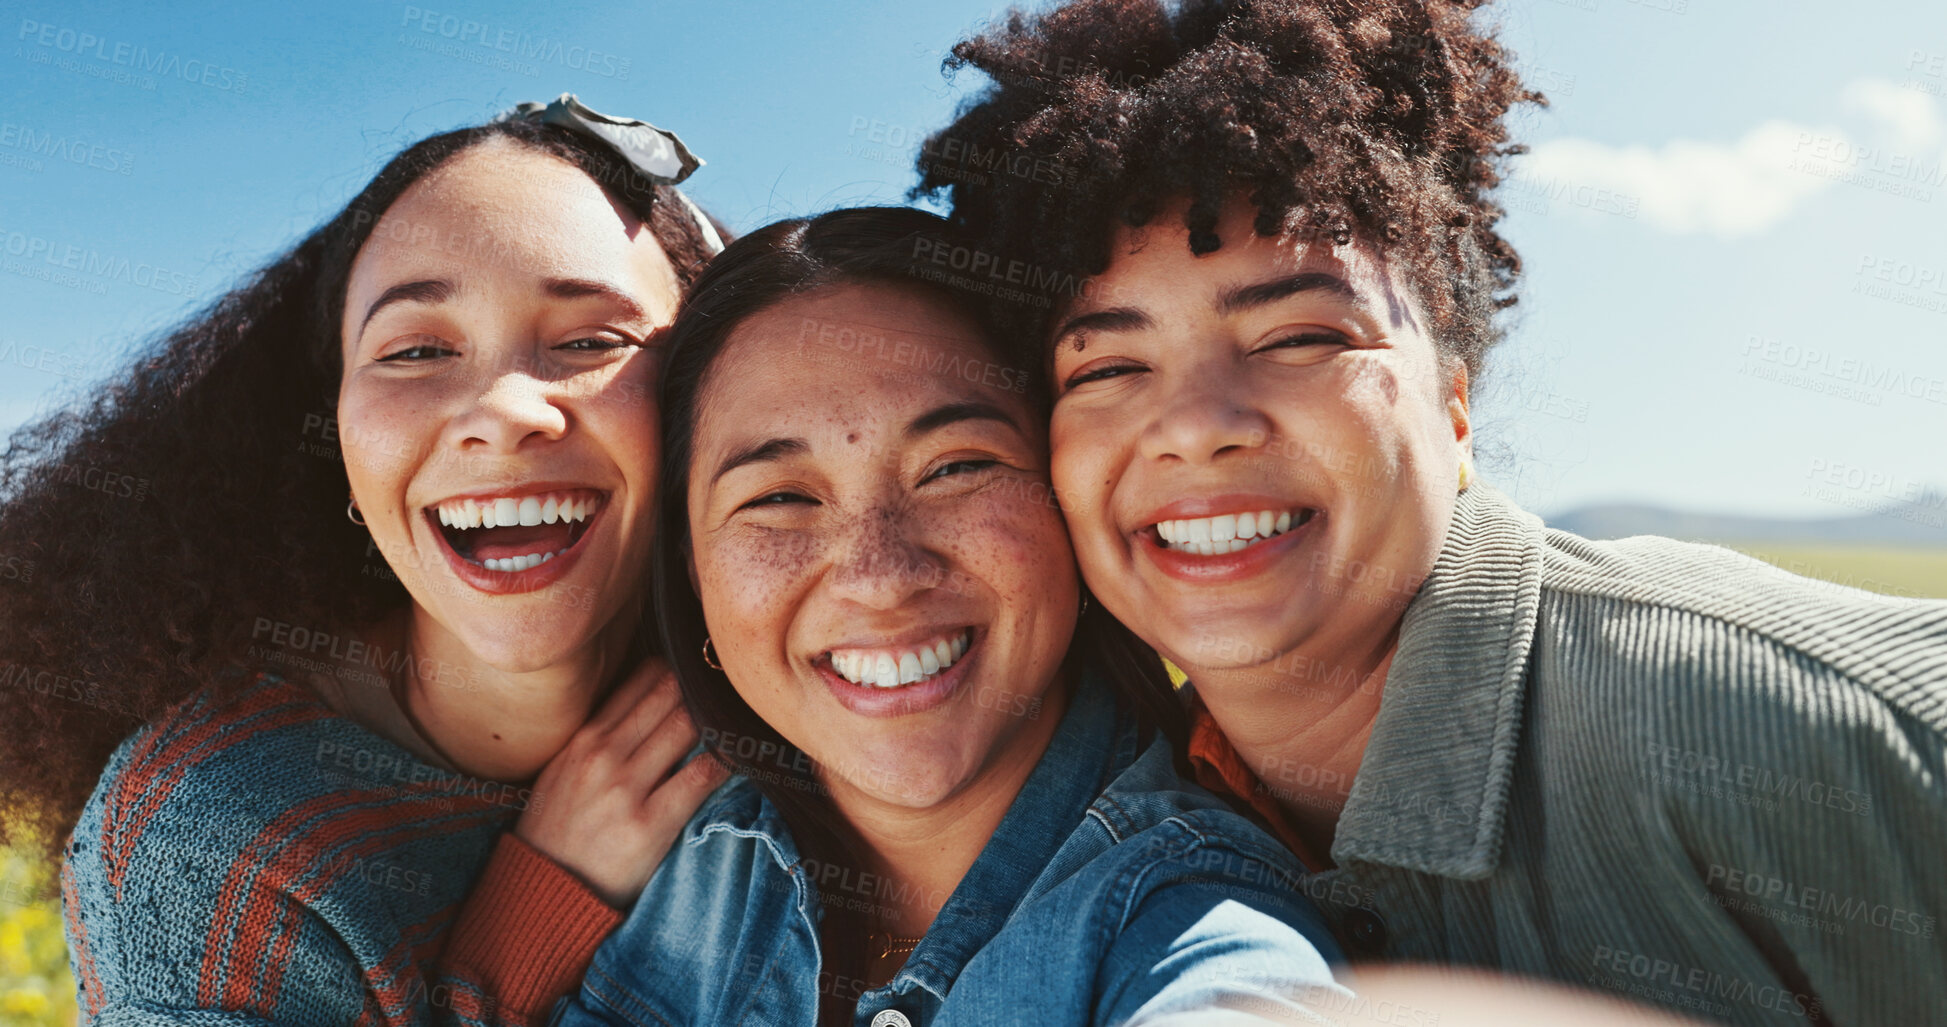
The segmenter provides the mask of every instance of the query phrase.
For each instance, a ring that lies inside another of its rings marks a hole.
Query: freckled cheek
[[[765,640],[765,649],[781,644],[804,599],[804,588],[816,555],[816,546],[804,539],[760,540],[733,537],[722,541],[698,563],[698,578],[706,616],[713,632],[752,641]]]
[[[1024,499],[1011,499],[993,504],[981,516],[959,516],[941,528],[951,540],[957,562],[970,574],[1001,595],[1004,601],[1019,601],[1023,596],[1034,598],[1061,591],[1056,587],[1063,578],[1072,578],[1073,554],[1064,522],[1052,502],[1043,504]]]

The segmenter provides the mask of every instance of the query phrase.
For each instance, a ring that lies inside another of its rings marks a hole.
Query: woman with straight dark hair
[[[1145,1023],[1224,1010],[1234,1021],[1313,1016],[1318,1003],[1344,1001],[1314,909],[1294,888],[1296,866],[1275,842],[1177,775],[1170,748],[1180,717],[1159,666],[1084,597],[1047,477],[1037,380],[1001,359],[973,296],[926,278],[925,252],[947,244],[938,218],[909,208],[867,208],[772,224],[733,244],[705,273],[672,329],[662,408],[665,453],[653,595],[666,647],[706,745],[740,772],[691,821],[620,931],[604,944],[563,1022],[860,1024]]]
[[[408,147],[328,223],[141,356],[119,382],[13,436],[1,471],[0,550],[30,562],[33,576],[0,592],[0,657],[6,664],[8,730],[0,735],[0,803],[9,842],[67,842],[63,875],[71,957],[85,1021],[106,1024],[530,1023],[567,988],[720,772],[706,759],[677,770],[695,738],[647,632],[646,570],[654,511],[656,339],[718,241],[716,228],[674,186],[698,164],[674,137],[641,123],[601,116],[567,96]]]

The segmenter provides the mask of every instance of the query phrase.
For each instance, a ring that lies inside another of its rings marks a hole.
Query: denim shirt
[[[1086,674],[1048,747],[992,837],[892,982],[859,994],[856,1027],[1161,1022],[1190,1013],[1196,1022],[1314,1022],[1352,998],[1330,970],[1342,958],[1319,914],[1297,885],[1300,866],[1279,844],[1215,798],[1177,776],[1166,739],[1144,742],[1103,679]],[[626,923],[600,947],[579,993],[557,1004],[553,1024],[756,1024],[813,1027],[822,989],[845,986],[820,969],[821,885],[829,886],[826,901],[844,901],[870,886],[803,860],[778,811],[747,778],[729,781],[705,803],[641,895]]]

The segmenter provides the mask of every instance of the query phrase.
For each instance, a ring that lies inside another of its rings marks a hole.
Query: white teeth
[[[518,572],[533,568],[554,558],[559,552],[550,552],[542,554],[526,554],[504,558],[489,558],[480,564],[490,570],[506,572]]]
[[[472,529],[582,521],[598,506],[599,499],[554,493],[512,497],[498,497],[482,501],[463,499],[436,504],[435,511],[442,526],[464,530]]]
[[[922,681],[947,669],[964,655],[968,642],[968,632],[962,631],[950,639],[941,639],[931,644],[898,650],[835,650],[830,655],[832,667],[841,676],[854,683],[870,687],[891,688]]]
[[[1228,514],[1204,518],[1158,521],[1155,526],[1158,535],[1168,547],[1184,552],[1207,556],[1234,553],[1258,542],[1286,532],[1294,525],[1291,511],[1266,511]],[[1310,518],[1306,511],[1295,522],[1301,525]]]

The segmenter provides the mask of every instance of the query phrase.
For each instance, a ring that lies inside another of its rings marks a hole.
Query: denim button
[[[1349,911],[1344,920],[1344,932],[1348,946],[1361,955],[1378,955],[1384,948],[1388,939],[1387,928],[1384,921],[1377,913],[1359,906]]]
[[[906,1015],[895,1009],[888,1008],[877,1013],[871,1022],[871,1027],[912,1027],[912,1022]]]

